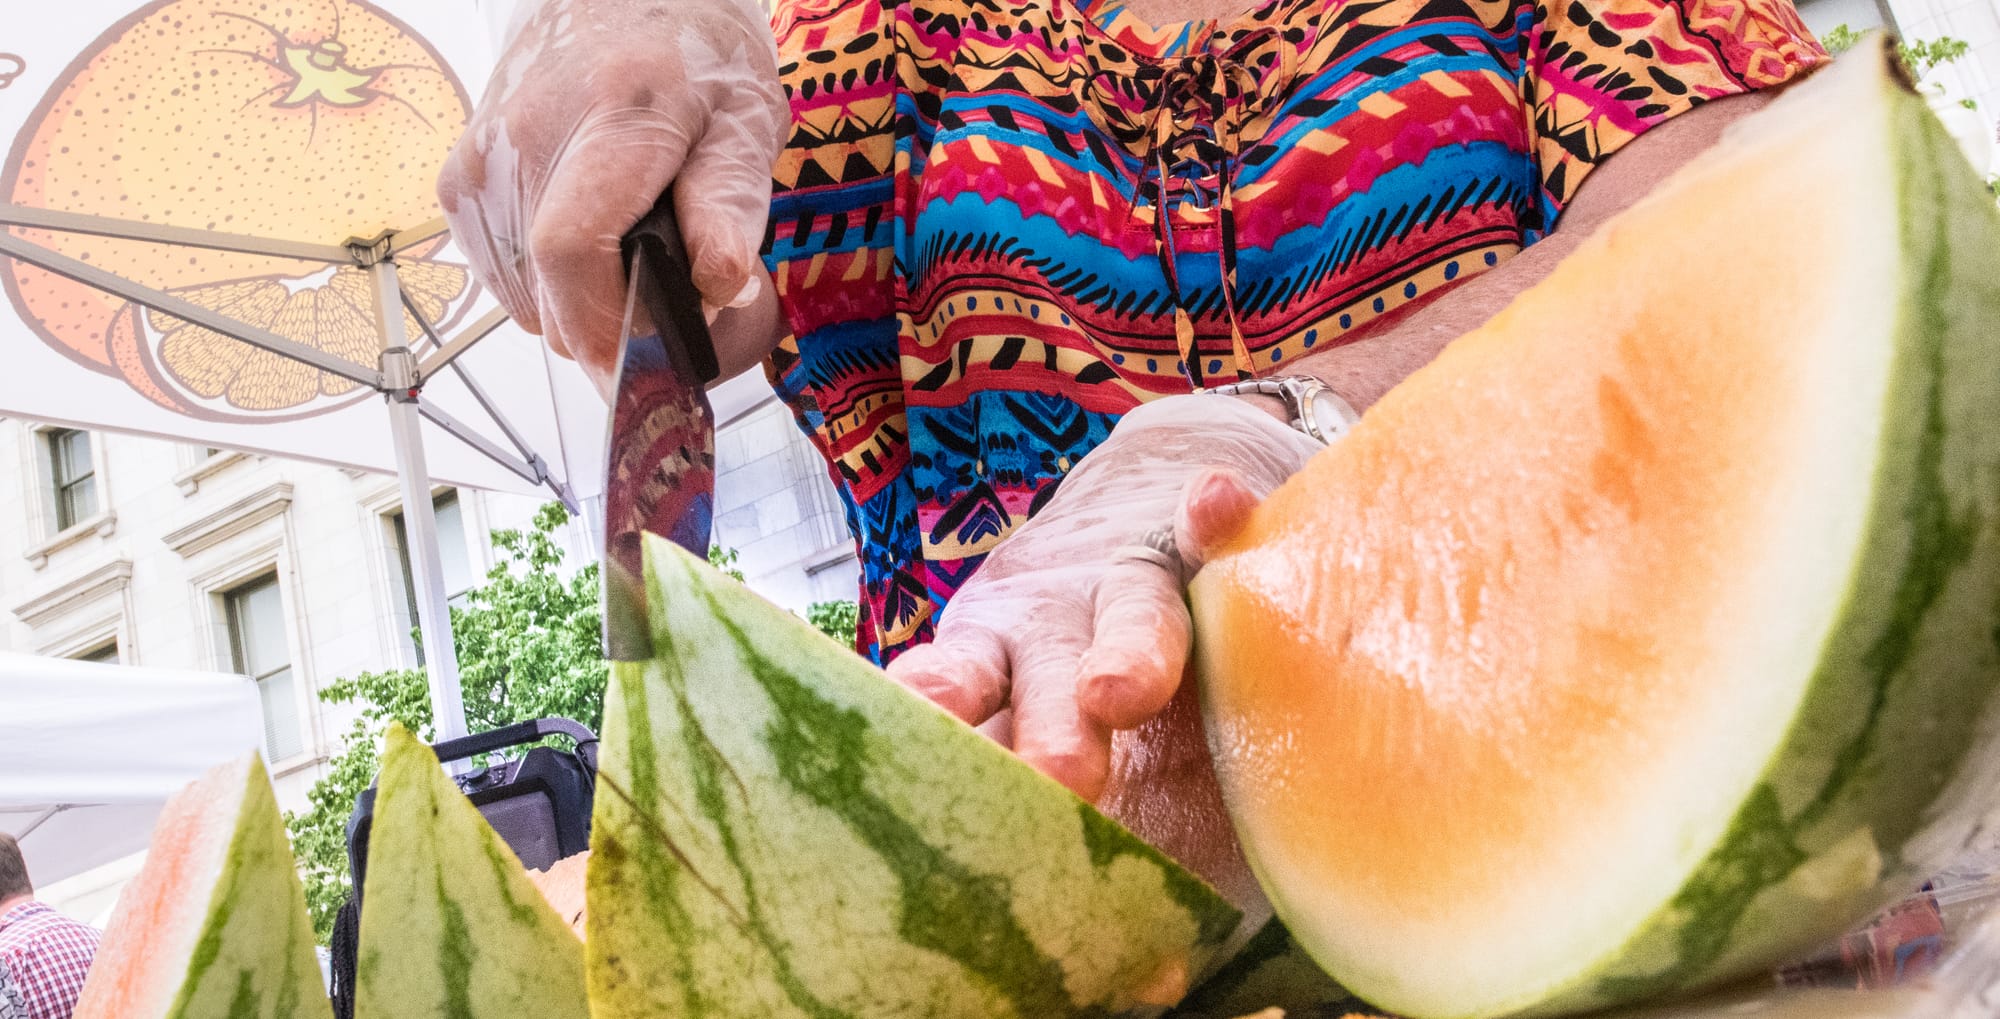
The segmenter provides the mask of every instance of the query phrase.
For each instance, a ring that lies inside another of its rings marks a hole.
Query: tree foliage
[[[500,556],[484,582],[450,611],[469,730],[478,732],[526,719],[556,716],[574,719],[598,730],[608,672],[601,654],[598,566],[593,562],[565,575],[555,533],[566,517],[561,505],[544,505],[530,530],[496,530],[491,539]],[[434,738],[427,677],[423,670],[388,670],[339,679],[324,687],[319,696],[328,703],[357,705],[359,711],[326,773],[308,793],[308,810],[286,816],[317,936],[324,942],[350,890],[344,831],[358,795],[373,781],[379,767],[379,743],[390,721],[399,722],[428,741]]]
[[[1969,53],[1970,44],[1963,40],[1951,37],[1940,37],[1932,40],[1898,41],[1896,48],[1898,57],[1913,80],[1920,81],[1935,68],[1961,59]],[[1865,34],[1852,29],[1844,23],[1828,31],[1820,40],[1830,54],[1837,56],[1857,45]],[[1976,108],[1976,104],[1969,98],[1960,102],[1968,108]],[[1941,92],[1942,86],[1933,86]]]
[[[450,613],[469,731],[480,732],[530,718],[565,717],[600,731],[608,670],[601,653],[601,610],[597,563],[564,573],[564,554],[554,537],[566,516],[560,504],[542,506],[529,530],[494,530],[491,540],[499,555],[482,586],[472,589]],[[378,773],[380,741],[390,722],[398,722],[428,742],[435,739],[426,672],[406,669],[364,673],[328,683],[318,695],[327,703],[357,706],[358,712],[325,774],[308,793],[308,809],[285,814],[317,937],[325,944],[336,915],[352,890],[346,855],[346,825],[359,795]],[[852,647],[856,608],[853,602],[817,602],[807,614],[814,625]],[[709,563],[741,582],[736,550],[717,548],[709,550]]]
[[[858,603],[851,600],[818,601],[808,606],[806,617],[809,623],[819,630],[848,647],[855,647],[858,621]]]

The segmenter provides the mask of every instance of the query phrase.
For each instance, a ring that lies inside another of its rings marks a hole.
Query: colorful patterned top
[[[0,915],[0,968],[4,968],[30,1019],[69,1019],[82,990],[101,937],[96,929],[70,919],[41,903],[29,900]]]
[[[1235,23],[1152,28],[1110,0],[787,0],[776,12],[781,66],[794,111],[794,133],[778,167],[768,257],[794,337],[772,359],[772,380],[829,462],[862,552],[862,649],[882,661],[927,636],[954,590],[1126,411],[1144,400],[1279,367],[1288,359],[1352,339],[1381,318],[1495,265],[1548,232],[1589,170],[1646,128],[1710,99],[1786,82],[1825,57],[1786,0],[1267,0]]]

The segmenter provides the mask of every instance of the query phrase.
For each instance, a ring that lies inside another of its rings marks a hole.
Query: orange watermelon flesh
[[[1380,1007],[1421,1018],[1569,1011],[1704,985],[1781,960],[1910,889],[1973,822],[1955,799],[1991,781],[2000,559],[2000,219],[1985,191],[1878,49],[1867,47],[1740,124],[1722,144],[1594,236],[1542,283],[1372,408],[1362,425],[1274,495],[1193,586],[1205,712],[1225,794],[1252,865],[1291,932],[1335,978]]]
[[[313,949],[313,932],[280,814],[261,758],[253,754],[213,769],[170,800],[158,820],[143,868],[124,888],[73,1015],[77,1019],[309,1019],[332,1016]]]

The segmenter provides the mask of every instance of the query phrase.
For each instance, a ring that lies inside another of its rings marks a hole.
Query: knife
[[[714,486],[714,417],[704,387],[719,375],[714,347],[674,215],[671,190],[622,238],[621,247],[629,279],[621,333],[621,350],[607,435],[603,581],[603,631],[606,656],[612,660],[637,661],[653,657],[643,571],[643,534],[664,536],[699,556],[706,556],[711,534]]]

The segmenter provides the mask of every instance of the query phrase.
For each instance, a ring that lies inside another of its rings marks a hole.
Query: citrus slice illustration
[[[434,178],[469,116],[469,97],[432,45],[391,15],[362,0],[163,0],[146,5],[105,32],[67,68],[28,119],[0,176],[0,193],[16,204],[229,233],[327,243],[412,227],[437,216]],[[240,419],[317,413],[364,394],[350,382],[22,263],[0,259],[0,277],[22,318],[47,342],[76,361],[122,379],[156,403],[202,418]],[[267,330],[370,366],[379,352],[371,284],[360,270],[280,258],[16,228],[15,235]],[[397,256],[401,285],[428,320],[446,327],[472,302],[465,267],[432,258],[443,245],[434,241]],[[413,340],[422,334],[407,313],[404,324]]]

